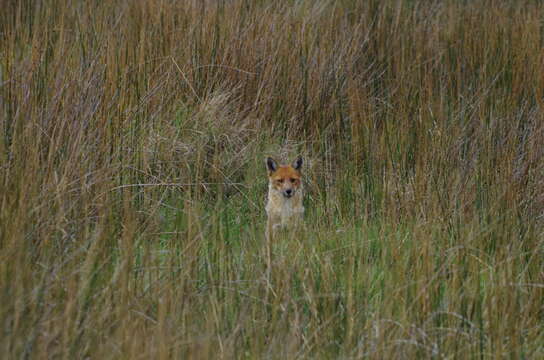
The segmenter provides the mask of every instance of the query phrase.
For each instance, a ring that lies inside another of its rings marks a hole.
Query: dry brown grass
[[[538,358],[544,356],[544,247],[543,242],[544,190],[544,57],[543,4],[533,1],[230,1],[85,1],[6,1],[0,23],[0,352],[7,358],[474,358]],[[266,191],[265,154],[306,156],[307,230],[274,243],[274,265],[268,272],[265,263],[263,202]]]

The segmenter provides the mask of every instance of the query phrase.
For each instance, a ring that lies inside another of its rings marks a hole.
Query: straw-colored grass
[[[536,1],[327,1],[170,0],[106,1],[5,1],[0,19],[0,347],[2,358],[106,359],[221,358],[361,358],[390,359],[425,358],[544,358],[544,22],[544,5]],[[288,160],[297,154],[305,156],[306,228],[299,233],[285,234],[272,245],[272,268],[267,268],[264,235],[266,181],[265,156],[272,155]]]

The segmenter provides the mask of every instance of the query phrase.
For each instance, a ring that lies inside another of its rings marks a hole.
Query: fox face
[[[270,188],[282,194],[284,198],[288,199],[294,196],[299,189],[301,189],[301,174],[300,170],[303,162],[302,157],[298,157],[291,165],[278,165],[274,159],[267,157],[266,162],[269,174],[269,178]]]

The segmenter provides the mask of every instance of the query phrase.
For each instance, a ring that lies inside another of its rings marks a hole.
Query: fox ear
[[[303,160],[301,156],[300,156],[292,163],[292,167],[296,170],[300,170],[301,166],[302,168]]]
[[[277,164],[275,160],[270,157],[267,157],[266,160],[267,167],[270,172],[273,172],[277,170]]]

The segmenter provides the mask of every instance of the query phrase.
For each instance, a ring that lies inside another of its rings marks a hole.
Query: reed
[[[544,5],[534,1],[259,1],[86,1],[6,1],[0,23],[0,352],[7,358],[162,358],[536,358],[544,356],[544,276],[543,218],[544,211],[543,26]],[[297,153],[305,157],[306,230],[286,235],[273,244],[273,269],[266,268],[264,199],[267,181],[263,158],[271,154],[288,159]]]

